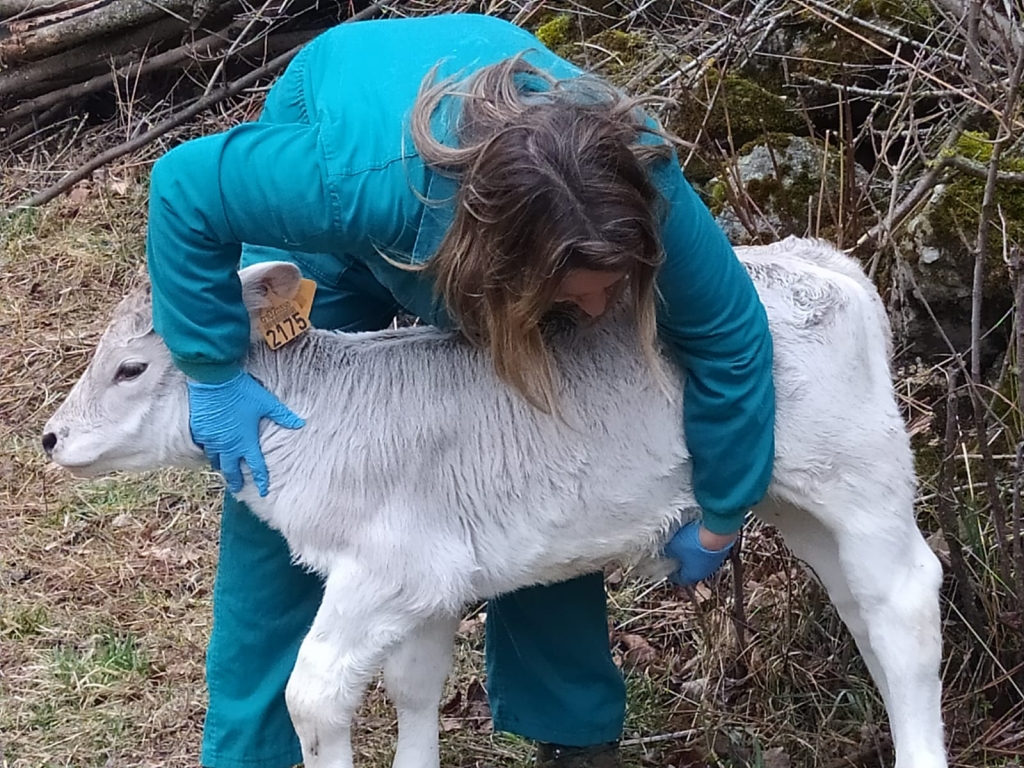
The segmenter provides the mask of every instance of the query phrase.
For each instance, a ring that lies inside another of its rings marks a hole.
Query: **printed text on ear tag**
[[[309,316],[317,284],[310,279],[302,279],[297,293],[290,299],[284,299],[269,291],[267,297],[269,304],[260,311],[258,320],[263,337],[270,348],[275,350],[300,335],[311,327]]]

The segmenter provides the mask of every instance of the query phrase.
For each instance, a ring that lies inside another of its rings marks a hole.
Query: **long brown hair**
[[[473,343],[490,348],[497,374],[542,411],[553,412],[556,402],[551,359],[543,339],[542,320],[553,304],[562,279],[572,268],[625,273],[639,331],[638,343],[653,369],[661,371],[655,348],[655,275],[663,257],[659,238],[659,193],[648,176],[647,163],[672,155],[668,141],[640,144],[644,133],[665,134],[645,124],[641,107],[648,99],[629,98],[589,75],[560,82],[526,62],[520,55],[483,68],[461,83],[457,76],[436,83],[436,69],[424,80],[412,113],[412,136],[420,156],[434,171],[459,179],[453,223],[426,268],[434,274],[438,290],[464,335]],[[431,119],[439,108],[455,118],[452,147],[441,142],[431,132]]]

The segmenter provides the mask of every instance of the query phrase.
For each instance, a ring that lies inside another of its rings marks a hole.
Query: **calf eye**
[[[139,377],[147,368],[147,363],[134,361],[121,363],[114,377],[115,383],[119,383],[133,380]]]

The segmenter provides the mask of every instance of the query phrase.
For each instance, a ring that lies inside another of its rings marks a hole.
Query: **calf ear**
[[[113,329],[114,334],[123,339],[131,339],[141,337],[153,332],[151,286],[147,280],[135,287],[119,302],[112,315],[109,328]]]
[[[256,313],[269,304],[268,293],[270,292],[283,299],[291,299],[298,290],[302,276],[297,266],[291,263],[279,262],[263,262],[242,269],[239,273],[245,305],[251,315]]]

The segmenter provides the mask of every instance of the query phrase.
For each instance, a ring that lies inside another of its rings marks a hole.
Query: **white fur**
[[[593,571],[612,561],[655,557],[672,529],[697,513],[682,426],[681,382],[673,372],[668,391],[658,385],[639,354],[629,319],[617,312],[598,324],[553,338],[561,385],[561,421],[537,412],[495,378],[487,356],[448,333],[426,327],[357,335],[312,331],[274,354],[254,338],[246,368],[308,422],[296,432],[264,423],[261,440],[271,477],[270,495],[260,499],[250,478],[238,498],[285,536],[296,559],[326,578],[325,600],[302,647],[286,693],[308,768],[352,766],[349,726],[367,681],[381,666],[401,724],[395,768],[431,768],[438,765],[436,716],[457,617],[467,603],[533,584],[555,582]],[[736,249],[757,284],[773,332],[777,397],[776,462],[768,498],[753,511],[780,530],[787,543],[820,577],[866,660],[890,714],[899,768],[940,768],[946,765],[940,709],[940,630],[938,596],[941,568],[915,525],[913,459],[890,379],[888,322],[876,291],[855,262],[822,242],[791,238],[771,246]],[[89,368],[45,428],[53,459],[81,475],[203,463],[203,456],[189,438],[186,382],[151,329],[148,294],[134,294],[121,302]],[[300,276],[289,264],[260,264],[242,272],[247,306],[258,309],[267,288],[289,296]],[[146,361],[149,368],[133,381],[115,382],[115,372],[124,360]]]

